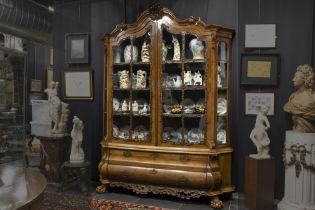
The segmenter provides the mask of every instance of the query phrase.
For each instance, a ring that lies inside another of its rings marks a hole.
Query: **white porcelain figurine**
[[[141,61],[144,62],[150,62],[150,44],[146,42],[148,41],[144,41],[142,45],[141,52]]]
[[[139,107],[137,102],[135,99],[134,102],[132,104],[132,112],[137,113],[139,111],[138,107]]]
[[[130,84],[129,73],[129,71],[125,70],[120,71],[118,72],[119,80],[120,88],[125,89],[129,88]]]
[[[270,158],[269,149],[270,140],[268,136],[267,131],[270,127],[270,125],[269,121],[267,117],[268,109],[269,108],[264,105],[258,105],[260,104],[256,105],[256,109],[258,113],[257,115],[254,129],[251,132],[249,137],[257,148],[257,154],[251,154],[250,157],[257,159],[266,159]]]
[[[127,45],[124,50],[124,58],[125,62],[130,62],[131,60],[136,62],[137,60],[138,62],[138,48],[135,46],[131,47],[131,45]],[[132,51],[132,58],[131,57],[131,49]]]
[[[176,36],[172,35],[172,39],[173,47],[174,51],[173,60],[180,60],[180,45],[178,40]]]
[[[193,85],[195,86],[204,84],[203,83],[202,76],[200,72],[199,71],[195,73],[193,77],[194,84]]]
[[[221,68],[219,65],[217,68],[217,73],[218,71],[217,76],[217,87],[222,87],[221,81],[222,83],[221,74]]]
[[[186,71],[184,73],[184,85],[192,85],[193,84],[192,81],[192,75],[190,70]]]
[[[80,163],[84,162],[84,157],[85,157],[83,149],[82,150],[81,146],[83,139],[83,130],[84,126],[82,121],[76,116],[74,116],[73,121],[73,128],[71,132],[72,143],[71,150],[70,159],[70,163]]]
[[[192,39],[189,44],[190,49],[193,55],[193,59],[204,59],[204,46],[202,42],[202,41],[199,40],[195,38],[196,39]]]
[[[143,70],[138,70],[137,73],[137,77],[136,88],[146,88],[146,82],[147,72]]]

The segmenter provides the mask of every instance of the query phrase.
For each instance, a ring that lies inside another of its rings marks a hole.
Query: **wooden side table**
[[[61,169],[61,174],[62,180],[61,185],[59,189],[61,191],[65,190],[64,189],[74,185],[79,184],[81,192],[85,195],[89,194],[88,193],[88,177],[87,175],[89,170],[90,164],[89,160],[88,162],[86,159],[83,163],[71,163],[68,161],[62,164]]]

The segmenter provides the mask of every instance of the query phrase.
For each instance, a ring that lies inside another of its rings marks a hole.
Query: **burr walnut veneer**
[[[105,34],[103,40],[105,48],[104,89],[104,137],[101,143],[102,155],[99,167],[101,185],[96,188],[97,192],[105,192],[107,187],[124,187],[140,194],[154,193],[171,195],[186,199],[207,196],[211,196],[211,207],[220,208],[224,205],[219,199],[219,195],[232,192],[234,188],[231,183],[231,159],[232,149],[230,145],[230,78],[231,44],[233,30],[215,25],[207,25],[197,17],[190,17],[185,20],[178,20],[171,11],[158,5],[153,5],[139,17],[135,24],[120,24],[109,34]],[[204,47],[204,54],[195,59],[189,45],[193,39],[198,39]],[[192,75],[202,75],[202,84],[189,84],[183,80],[189,70]],[[139,79],[137,72],[146,72],[145,82],[139,89],[135,81]],[[125,46],[129,47],[131,59],[126,58]],[[205,109],[200,111],[196,109],[198,103],[203,103]],[[174,59],[175,50],[180,50],[180,59]],[[149,60],[142,61],[143,55],[147,56]],[[122,85],[122,75],[126,75],[123,82],[127,82]],[[179,41],[179,48],[175,49],[175,45]],[[113,102],[118,103],[117,107],[113,107]],[[196,104],[188,104],[191,100]],[[173,110],[168,112],[167,108]]]

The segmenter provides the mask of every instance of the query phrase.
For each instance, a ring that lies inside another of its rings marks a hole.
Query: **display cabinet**
[[[104,36],[105,55],[104,82],[104,138],[102,142],[102,156],[99,168],[101,185],[97,187],[97,192],[104,192],[108,186],[115,186],[127,188],[142,194],[151,193],[167,194],[189,199],[204,196],[211,196],[211,207],[222,207],[223,205],[218,196],[224,193],[231,193],[234,189],[231,183],[231,158],[232,150],[230,143],[230,75],[231,45],[233,30],[219,26],[206,24],[196,17],[190,17],[185,20],[178,20],[171,11],[156,4],[142,14],[135,24],[118,25],[113,32]]]
[[[26,94],[25,89],[26,80],[25,73],[26,53],[11,49],[0,47],[0,163],[12,161],[17,159],[24,158],[25,144],[25,102]]]

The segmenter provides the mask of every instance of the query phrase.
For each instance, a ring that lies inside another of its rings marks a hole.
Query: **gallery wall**
[[[178,18],[184,19],[190,16],[199,16],[205,23],[222,25],[234,29],[235,33],[233,41],[232,70],[232,134],[231,139],[234,150],[233,157],[233,181],[237,191],[242,193],[244,188],[244,160],[247,155],[255,152],[255,148],[248,138],[250,132],[254,125],[255,117],[244,115],[244,92],[249,91],[274,91],[276,95],[275,116],[270,117],[271,127],[270,131],[271,145],[271,154],[276,158],[276,198],[281,198],[283,194],[284,171],[282,161],[282,153],[285,130],[290,128],[290,116],[282,112],[282,107],[293,90],[291,79],[298,64],[311,62],[312,38],[313,0],[292,1],[282,0],[261,0],[200,0],[192,6],[192,0],[159,0],[162,5],[171,9]],[[61,81],[63,70],[69,66],[64,60],[65,33],[89,32],[91,44],[90,55],[90,65],[94,70],[94,101],[65,101],[70,104],[71,113],[70,120],[75,113],[85,123],[83,147],[87,157],[91,162],[91,179],[98,180],[97,166],[101,156],[99,144],[102,138],[102,107],[104,56],[104,49],[101,39],[104,33],[109,33],[114,29],[115,25],[123,22],[130,23],[134,22],[141,13],[156,1],[140,0],[126,1],[122,0],[112,1],[108,0],[100,1],[86,1],[82,0],[74,3],[63,4],[56,7],[53,23],[54,69],[54,79]],[[281,78],[278,88],[243,87],[239,85],[240,53],[279,53],[281,57]],[[258,24],[261,23],[275,23],[277,27],[277,48],[267,50],[260,49],[248,51],[244,49],[244,32],[245,24]],[[72,123],[70,121],[68,130],[70,131]]]

